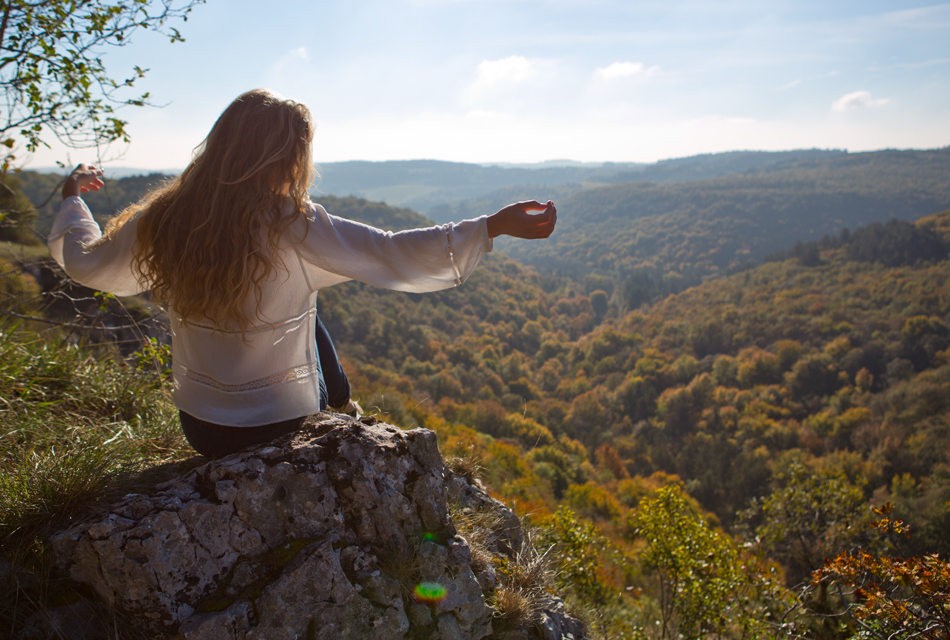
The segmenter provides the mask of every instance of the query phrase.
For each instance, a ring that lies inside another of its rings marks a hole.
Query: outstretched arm
[[[537,201],[523,201],[506,206],[487,218],[489,238],[494,238],[500,235],[508,235],[513,237],[529,239],[541,239],[549,237],[555,228],[557,217],[557,212],[552,200],[544,204]],[[537,215],[529,213],[531,211],[544,211]]]
[[[521,238],[547,238],[552,232],[556,222],[556,210],[552,202],[525,201],[506,206],[495,214],[475,219],[394,233],[384,231],[353,221],[331,216],[319,205],[313,205],[299,231],[298,251],[307,269],[308,285],[315,290],[351,279],[386,288],[417,293],[440,290],[460,285],[472,271],[485,253],[492,251],[491,239],[503,234]]]
[[[148,288],[146,279],[135,273],[132,266],[136,224],[134,220],[123,226],[111,242],[97,243],[102,234],[100,228],[88,208],[79,196],[84,192],[95,191],[103,186],[102,171],[95,166],[80,164],[68,178],[63,188],[64,201],[53,223],[48,242],[51,255],[73,280],[88,287],[124,296],[133,295]]]

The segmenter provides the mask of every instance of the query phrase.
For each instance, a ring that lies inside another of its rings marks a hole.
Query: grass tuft
[[[416,546],[404,540],[392,540],[383,547],[378,554],[379,565],[382,571],[397,581],[401,586],[405,596],[411,596],[414,588],[419,583],[421,576],[421,562],[418,555]]]
[[[492,627],[502,634],[517,630],[529,632],[543,622],[543,608],[554,577],[546,552],[540,554],[533,544],[532,536],[528,535],[519,551],[512,557],[497,558],[495,561],[504,583],[491,595],[491,605],[495,612]]]
[[[527,536],[525,541],[521,548],[515,555],[512,562],[507,566],[506,578],[507,582],[514,587],[527,591],[541,593],[551,588],[553,584],[554,573],[546,551],[542,553],[537,550],[530,536]]]
[[[538,594],[509,585],[505,585],[498,588],[494,593],[491,600],[491,605],[495,612],[493,620],[494,633],[511,631],[517,629],[526,630],[538,626],[542,621],[541,599]]]
[[[8,541],[14,538],[32,539],[50,522],[67,520],[77,509],[95,500],[110,488],[116,479],[122,475],[123,469],[111,461],[108,448],[93,448],[69,449],[62,453],[52,446],[49,450],[33,450],[20,457],[6,460],[11,469],[0,478],[0,539]]]
[[[459,535],[466,539],[470,547],[473,559],[472,570],[477,574],[485,570],[492,563],[492,555],[489,549],[497,538],[497,532],[503,521],[500,513],[494,510],[477,510],[463,507],[459,502],[449,501],[449,513]]]
[[[455,473],[465,478],[471,484],[477,484],[482,479],[484,471],[480,457],[475,453],[474,446],[469,446],[469,450],[466,455],[458,456],[452,456],[445,459],[446,466]]]

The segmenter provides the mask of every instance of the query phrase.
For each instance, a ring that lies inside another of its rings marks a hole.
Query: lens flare
[[[433,582],[424,582],[417,585],[413,592],[413,596],[416,601],[427,604],[435,604],[443,600],[447,594],[446,588],[441,584]]]
[[[436,541],[436,536],[434,533],[430,532],[426,532],[422,537],[423,542],[424,541]]]

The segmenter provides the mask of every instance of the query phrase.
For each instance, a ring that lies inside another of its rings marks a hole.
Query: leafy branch
[[[168,23],[186,19],[193,7],[204,0],[103,0],[0,0],[0,142],[6,149],[1,168],[5,172],[16,158],[15,151],[21,143],[29,153],[48,145],[49,133],[69,148],[81,148],[129,138],[125,121],[115,114],[119,107],[149,105],[150,95],[146,92],[130,98],[123,93],[144,76],[147,70],[135,65],[127,78],[117,79],[109,73],[101,57],[107,48],[126,46],[136,31],[142,29],[164,34],[172,42],[183,41],[182,34]]]

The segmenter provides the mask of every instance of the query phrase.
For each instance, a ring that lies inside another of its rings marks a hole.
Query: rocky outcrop
[[[157,636],[197,639],[382,638],[481,639],[493,634],[492,591],[505,581],[491,563],[473,558],[472,545],[460,535],[449,513],[449,501],[466,514],[493,512],[491,532],[479,549],[514,557],[524,543],[517,517],[478,486],[444,468],[434,432],[421,429],[406,432],[386,424],[369,424],[322,414],[310,418],[302,430],[264,447],[213,460],[145,495],[128,495],[105,515],[53,536],[52,544],[58,570],[93,590],[99,600]],[[583,637],[583,626],[566,614],[556,597],[544,595],[544,611],[531,633],[547,639]],[[505,635],[513,638],[527,630],[505,629]]]

